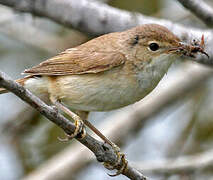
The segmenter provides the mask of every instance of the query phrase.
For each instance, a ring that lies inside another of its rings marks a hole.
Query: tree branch
[[[177,159],[168,159],[163,161],[143,163],[142,162],[140,163],[138,162],[132,164],[139,169],[143,170],[143,172],[154,174],[165,174],[192,173],[197,171],[202,170],[209,168],[213,169],[213,150],[210,150],[206,152],[193,155],[183,156],[180,158],[176,160]]]
[[[137,13],[131,13],[127,11],[114,8],[106,4],[100,3],[96,1],[78,0],[79,1],[73,0],[32,0],[0,0],[0,4],[6,5],[12,7],[18,11],[27,12],[39,16],[46,17],[61,24],[72,27],[79,30],[90,34],[97,35],[103,34],[116,31],[120,31],[137,25],[149,23],[155,23],[160,24],[165,26],[178,36],[185,41],[190,42],[194,39],[200,39],[203,34],[205,35],[206,50],[210,57],[209,60],[207,57],[199,55],[194,61],[205,64],[213,66],[213,52],[211,47],[213,46],[213,33],[211,29],[207,30],[200,29],[189,27],[185,27],[181,25],[167,20],[154,18],[150,17]]]
[[[202,0],[178,0],[184,7],[188,9],[199,18],[207,25],[211,27],[213,26],[213,8],[206,3]]]
[[[46,104],[33,94],[22,86],[10,79],[7,75],[0,71],[0,87],[3,87],[10,91],[19,97],[37,110],[43,115],[51,121],[63,129],[67,134],[71,134],[73,133],[75,129],[75,125],[59,113],[56,108],[51,107]],[[76,139],[80,142],[93,152],[99,162],[106,162],[112,164],[116,164],[117,158],[117,156],[113,150],[111,146],[105,144],[99,141],[98,141],[91,136],[87,134],[85,138],[81,139]],[[131,166],[129,164],[123,174],[131,179],[141,180],[145,180],[146,178],[145,176]]]

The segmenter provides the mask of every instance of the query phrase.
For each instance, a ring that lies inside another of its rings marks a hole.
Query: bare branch
[[[3,87],[17,95],[19,97],[37,110],[43,115],[51,121],[63,129],[67,134],[71,134],[73,133],[75,129],[75,125],[59,113],[56,108],[49,106],[42,101],[22,86],[10,79],[7,75],[0,71],[0,87]],[[111,146],[107,146],[107,145],[99,141],[98,141],[91,136],[87,134],[85,138],[81,139],[76,139],[83,144],[94,153],[96,157],[99,162],[107,162],[111,164],[115,164],[117,160],[117,156],[113,150]],[[122,173],[131,179],[141,180],[145,180],[147,178],[144,176],[138,171],[132,167],[128,165],[124,173]]]
[[[6,5],[12,7],[18,11],[27,12],[31,13],[38,16],[46,17],[61,24],[74,27],[74,28],[90,34],[97,35],[116,31],[120,31],[137,25],[149,23],[157,23],[165,26],[173,32],[178,36],[185,41],[189,42],[195,39],[200,39],[203,34],[205,35],[206,50],[210,57],[209,60],[207,57],[199,55],[194,61],[213,66],[213,52],[211,47],[213,46],[213,32],[210,30],[205,30],[197,29],[189,27],[185,27],[179,24],[174,23],[170,21],[161,19],[154,18],[142,15],[138,13],[131,13],[127,11],[114,8],[106,4],[95,1],[79,0],[78,1],[74,0],[53,0],[49,1],[37,0],[0,0],[0,4]]]
[[[63,51],[64,49],[72,47],[77,45],[87,40],[86,36],[82,36],[84,35],[75,31],[68,31],[68,30],[61,27],[60,29],[66,30],[65,31],[65,33],[61,34],[56,33],[52,32],[48,32],[43,29],[42,28],[42,19],[36,20],[34,23],[34,19],[28,17],[26,21],[26,18],[20,19],[20,15],[17,14],[17,12],[11,11],[11,9],[0,6],[0,10],[1,14],[0,19],[0,33],[10,37],[11,38],[22,42],[26,44],[46,51],[52,54]],[[23,36],[23,29],[25,30]],[[31,19],[31,21],[28,20]]]
[[[165,174],[188,173],[192,173],[196,171],[203,170],[209,168],[213,169],[213,150],[209,150],[209,151],[202,153],[180,157],[179,159],[170,159],[162,161],[154,162],[142,163],[133,163],[134,166],[142,170],[143,170],[143,172],[155,174]]]
[[[213,26],[213,8],[206,3],[202,0],[178,0],[184,7],[188,9],[204,22],[205,24],[211,27]]]

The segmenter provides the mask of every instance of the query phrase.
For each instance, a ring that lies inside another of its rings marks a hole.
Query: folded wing
[[[111,69],[111,68],[119,66],[125,63],[126,58],[125,57],[122,53],[116,52],[110,51],[112,52],[101,52],[99,51],[87,52],[73,48],[74,49],[71,48],[54,57],[47,60],[43,62],[38,65],[24,71],[24,73],[27,73],[33,75],[67,75],[78,74],[93,73],[97,73]]]

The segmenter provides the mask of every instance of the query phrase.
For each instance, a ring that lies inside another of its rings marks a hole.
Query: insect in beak
[[[208,52],[207,54],[204,50],[205,46],[204,37],[204,35],[202,35],[200,43],[199,43],[195,40],[193,40],[193,43],[189,44],[188,44],[181,42],[180,42],[178,47],[174,47],[169,49],[169,52],[174,52],[183,54],[185,56],[191,57],[195,58],[196,57],[195,54],[200,53],[205,55],[209,58]]]

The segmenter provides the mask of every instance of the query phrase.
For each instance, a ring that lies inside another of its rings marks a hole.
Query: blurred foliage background
[[[127,154],[127,158],[132,161],[151,161],[170,158],[177,158],[183,155],[188,155],[200,152],[204,152],[212,148],[213,136],[213,115],[212,78],[198,89],[192,92],[185,98],[181,99],[171,106],[167,107],[161,113],[149,120],[149,123],[145,124],[138,134],[133,137],[130,135],[125,135],[130,139],[122,149]],[[0,95],[0,180],[14,180],[21,179],[29,174],[60,152],[73,145],[74,141],[64,143],[59,141],[56,137],[64,137],[63,131],[48,121],[34,110],[12,94]],[[30,14],[18,13],[9,8],[4,6],[0,6],[0,69],[7,73],[15,79],[21,77],[21,72],[26,68],[28,68],[68,48],[73,47],[86,41],[92,38],[87,35],[73,29],[69,29],[44,18],[35,17]],[[204,24],[193,15],[186,11],[174,0],[107,0],[108,4],[115,7],[128,10],[135,13],[139,12],[146,15],[168,19],[177,22],[198,27],[204,27]],[[106,170],[95,161],[68,179],[84,180],[91,179],[112,179],[106,174]],[[165,174],[158,176],[152,175],[153,179],[183,180],[194,179],[212,179],[213,173],[211,170],[207,169],[195,173]],[[163,88],[170,82],[175,80],[174,75],[176,71],[184,71],[187,67],[187,63],[178,61],[170,68],[169,73],[164,77],[155,91],[159,91]],[[92,123],[97,125],[103,123],[107,118],[117,111],[112,112],[92,113],[90,117]],[[126,179],[125,177],[119,176],[113,179]],[[123,111],[132,107],[128,107],[118,111]]]

